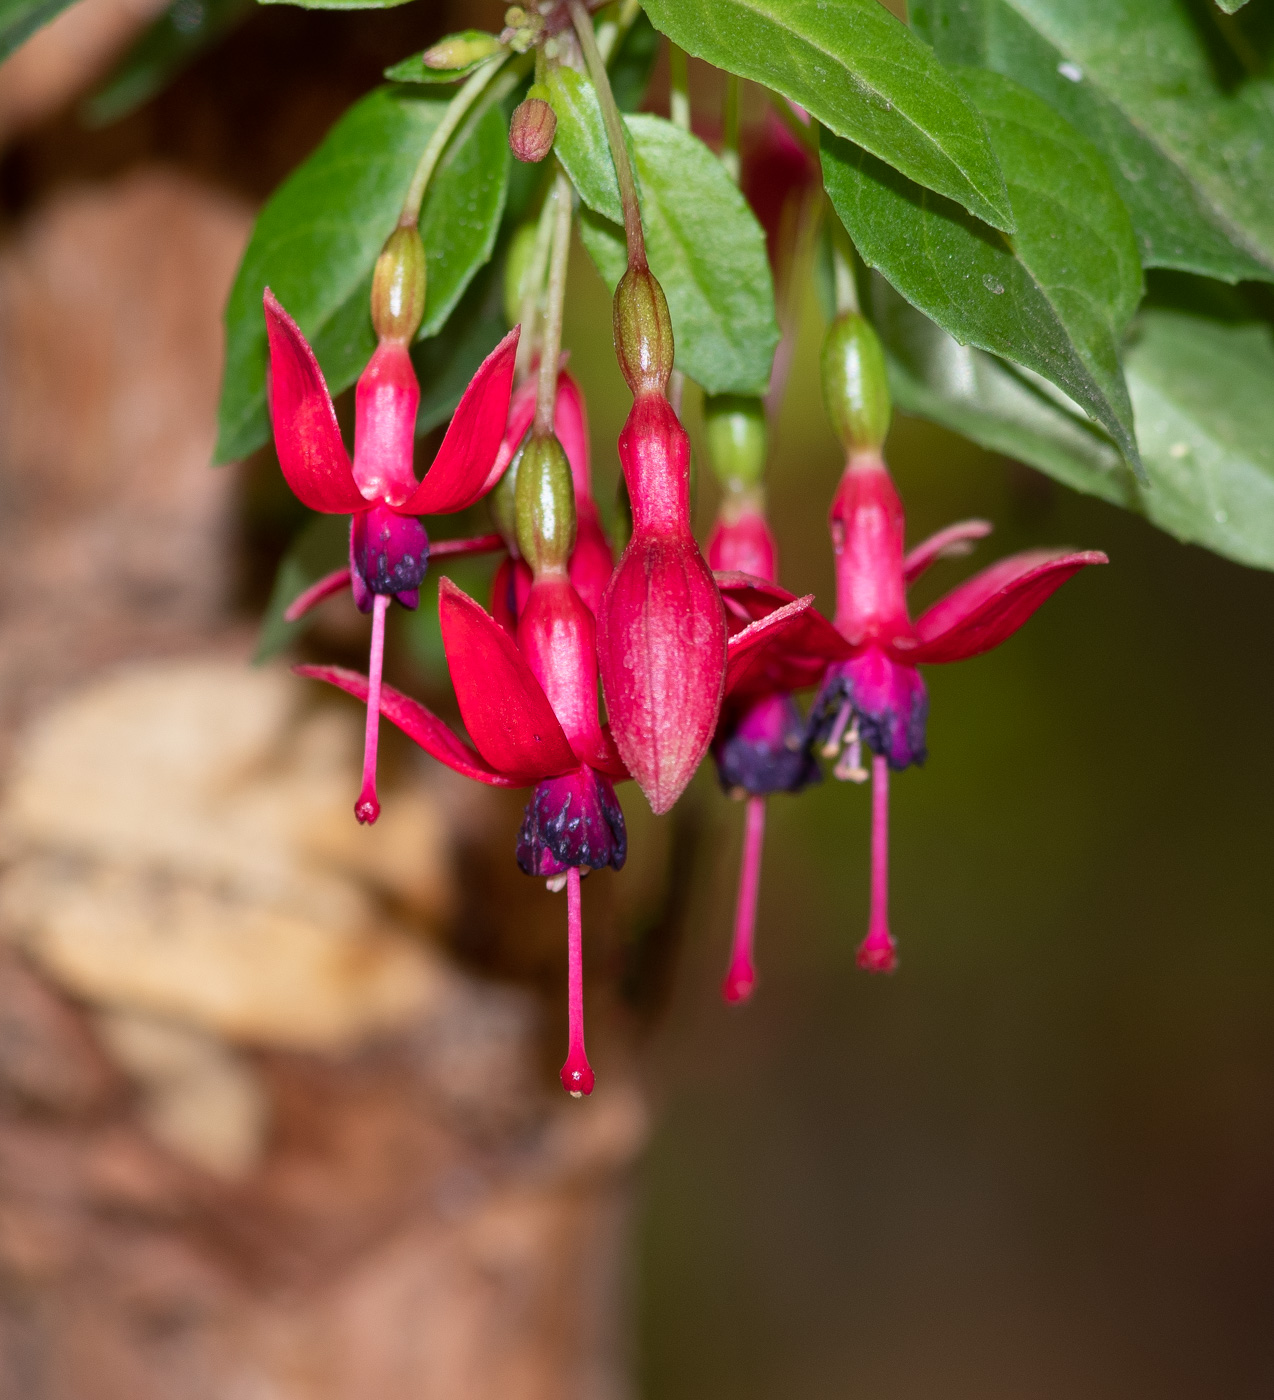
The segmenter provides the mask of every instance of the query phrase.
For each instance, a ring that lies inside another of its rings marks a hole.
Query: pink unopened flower
[[[271,367],[270,400],[276,447],[282,472],[294,493],[310,510],[351,515],[350,566],[325,578],[294,602],[287,615],[292,619],[324,597],[350,584],[359,610],[372,613],[371,674],[362,789],[354,810],[360,822],[375,822],[379,809],[375,783],[379,708],[375,702],[382,670],[385,618],[391,597],[414,609],[430,555],[429,537],[418,516],[462,511],[483,494],[502,436],[511,387],[518,330],[511,331],[480,367],[463,396],[424,482],[417,482],[412,464],[419,388],[407,348],[423,307],[423,251],[419,252],[418,292],[413,296],[415,230],[398,229],[378,262],[372,308],[381,339],[356,388],[355,450],[352,464],[341,437],[332,401],[314,353],[296,325],[267,287],[264,298]],[[397,277],[387,295],[383,281]]]

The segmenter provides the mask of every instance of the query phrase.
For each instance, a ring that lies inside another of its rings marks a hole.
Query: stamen
[[[362,789],[355,805],[355,815],[360,823],[371,824],[377,820],[380,810],[376,787],[376,779],[385,625],[385,619],[390,599],[388,594],[375,594],[372,621],[363,777]]]
[[[872,768],[872,809],[871,911],[868,934],[857,951],[857,962],[861,968],[874,972],[893,972],[897,967],[896,944],[889,931],[887,915],[888,891],[888,796],[889,774],[887,759],[874,754]]]
[[[840,748],[843,735],[853,713],[851,704],[847,699],[842,705],[828,738],[822,747],[821,752],[823,757],[830,758],[835,757]]]
[[[840,781],[865,782],[870,775],[861,762],[861,739],[859,733],[857,715],[845,743],[845,748],[838,763],[833,770],[833,776]]]
[[[567,874],[568,916],[568,1054],[560,1073],[562,1085],[575,1099],[592,1093],[595,1078],[585,1050],[583,1016],[581,877],[579,867],[571,867]]]
[[[764,797],[750,796],[746,808],[744,842],[731,958],[722,987],[722,996],[728,1003],[737,1004],[749,999],[755,986],[756,978],[753,956],[755,922],[765,823],[766,806]]]

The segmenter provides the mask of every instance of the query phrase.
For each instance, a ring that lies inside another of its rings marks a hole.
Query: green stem
[[[533,433],[539,439],[553,434],[563,314],[569,257],[572,210],[572,189],[566,176],[559,168],[552,193],[554,208],[552,227],[552,252],[549,270]]]
[[[569,9],[600,104],[621,196],[630,269],[645,269],[647,262],[635,177],[629,157],[625,128],[613,95],[604,61],[598,48],[592,23],[581,0],[569,0]]]
[[[438,126],[432,134],[418,163],[403,203],[399,224],[405,226],[415,226],[419,221],[421,206],[430,180],[448,142],[469,110],[510,56],[506,53],[495,56],[475,71],[451,100]]]
[[[722,162],[732,179],[737,184],[740,178],[741,167],[739,145],[740,101],[740,81],[737,75],[727,73],[723,117],[723,137]]]
[[[670,95],[670,119],[674,125],[685,131],[691,130],[691,107],[689,93],[689,80],[687,54],[680,47],[669,42]]]
[[[539,333],[537,322],[547,274],[554,224],[554,194],[552,185],[545,197],[539,218],[531,261],[524,278],[519,317],[522,330],[519,342],[515,367],[515,380],[520,383],[528,370]]]
[[[828,219],[831,230],[836,307],[838,315],[848,312],[858,313],[860,309],[854,272],[854,253],[852,244],[838,217],[833,216]]]

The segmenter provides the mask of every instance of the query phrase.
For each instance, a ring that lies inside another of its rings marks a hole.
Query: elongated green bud
[[[503,539],[512,557],[516,559],[520,557],[517,533],[516,488],[519,470],[528,440],[524,440],[515,453],[496,486],[487,497],[488,507],[493,523]]]
[[[768,436],[764,406],[760,398],[738,395],[714,395],[704,400],[704,424],[709,458],[716,475],[723,485],[756,485],[762,478],[767,454]]]
[[[531,437],[525,448],[518,469],[515,492],[517,538],[521,554],[537,577],[546,570],[566,569],[575,542],[576,516],[573,480],[569,462],[556,435],[542,438]]]
[[[890,426],[891,404],[883,353],[878,337],[869,322],[857,312],[844,312],[830,326],[823,346],[821,358],[822,385],[826,408],[833,427],[847,451],[878,451],[883,445]]]
[[[629,267],[617,286],[613,306],[614,338],[620,367],[634,397],[649,392],[664,393],[674,364],[674,345],[672,325],[665,296],[657,280],[647,266]]]
[[[496,36],[474,30],[469,30],[443,39],[424,52],[422,59],[427,68],[437,71],[448,71],[465,69],[494,56],[504,47]]]
[[[415,226],[400,225],[390,234],[375,265],[371,298],[371,312],[373,325],[379,338],[408,343],[413,339],[423,317],[426,293],[426,257],[419,231]]]

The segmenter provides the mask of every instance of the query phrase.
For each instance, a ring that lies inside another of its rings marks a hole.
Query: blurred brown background
[[[1113,564],[1073,582],[1000,652],[931,671],[930,762],[894,784],[892,921],[903,959],[896,978],[868,979],[852,962],[866,920],[867,792],[834,783],[773,804],[759,919],[760,990],[742,1013],[716,998],[731,920],[740,812],[703,772],[673,829],[626,792],[634,861],[587,884],[590,1038],[600,1089],[585,1106],[558,1101],[563,911],[512,866],[518,801],[488,800],[389,744],[391,795],[374,834],[352,829],[358,716],[279,674],[245,671],[254,618],[293,520],[268,452],[239,470],[209,472],[222,300],[256,204],[388,64],[450,28],[499,21],[500,6],[430,4],[352,16],[263,8],[132,117],[87,132],[75,104],[144,12],[87,0],[0,71],[0,576],[5,782],[0,910],[0,1396],[22,1400],[640,1396],[647,1398],[1264,1397],[1274,1391],[1274,1079],[1269,622],[1274,584],[919,423],[899,421],[888,446],[916,538],[954,519],[986,514],[998,528],[972,563],[1043,542],[1107,549]],[[815,394],[818,318],[811,303],[770,474],[785,583],[833,602],[824,516],[839,464]],[[566,339],[590,399],[599,499],[610,500],[626,397],[610,352],[606,296],[582,256],[575,259]],[[362,633],[336,609],[313,646],[356,659]],[[398,646],[399,681],[425,694],[438,677]],[[923,603],[971,568],[960,563],[924,583]],[[429,619],[402,636],[429,661]]]

